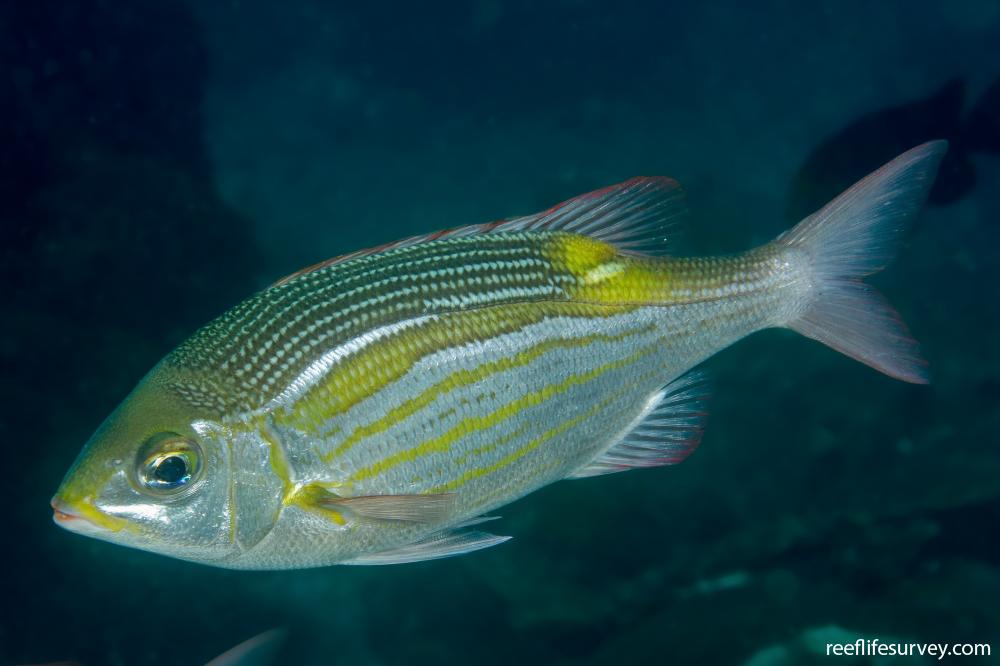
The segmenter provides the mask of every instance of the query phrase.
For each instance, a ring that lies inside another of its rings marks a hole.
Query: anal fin
[[[503,543],[512,537],[500,536],[477,530],[461,531],[462,527],[494,519],[492,517],[464,522],[454,528],[433,533],[421,540],[392,549],[362,556],[343,562],[350,565],[383,565],[409,563],[444,558],[469,553]]]
[[[693,371],[682,376],[652,395],[647,402],[646,407],[621,439],[587,465],[566,478],[583,478],[619,472],[635,468],[652,467],[679,463],[694,451],[701,439],[707,414],[708,385],[707,376],[703,371]]]

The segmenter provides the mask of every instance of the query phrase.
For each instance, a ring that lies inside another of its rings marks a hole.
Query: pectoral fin
[[[584,467],[571,474],[568,478],[582,478],[624,471],[629,469],[673,464],[681,462],[698,446],[704,427],[708,389],[706,375],[701,371],[692,371],[669,384],[648,399],[644,410],[620,440]]]
[[[353,497],[343,497],[317,484],[312,484],[299,491],[295,502],[307,508],[318,509],[330,512],[343,518],[350,518],[432,524],[443,520],[450,515],[454,503],[455,495],[451,493],[399,495],[373,495]]]

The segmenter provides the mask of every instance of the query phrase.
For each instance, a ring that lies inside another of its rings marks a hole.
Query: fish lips
[[[79,510],[62,500],[58,496],[54,496],[49,503],[53,509],[53,522],[57,525],[70,531],[91,536],[105,534],[108,530],[96,524],[90,520]]]

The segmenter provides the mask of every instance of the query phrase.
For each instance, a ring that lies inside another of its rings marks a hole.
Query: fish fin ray
[[[249,666],[253,665],[262,666],[273,662],[275,656],[279,651],[288,633],[283,629],[271,629],[255,636],[226,651],[204,666]]]
[[[342,497],[329,491],[321,490],[312,493],[312,502],[320,508],[336,511],[345,515],[362,519],[431,524],[445,520],[450,514],[454,505],[455,495],[451,493],[400,495],[375,495],[352,497]]]
[[[891,377],[911,383],[924,384],[929,382],[928,364],[921,354],[919,344],[911,336],[899,314],[877,290],[860,281],[840,281],[825,288],[820,302],[812,304],[805,314],[789,324],[789,328],[805,336],[820,342]]]
[[[362,556],[343,562],[343,564],[358,565],[386,565],[418,562],[461,555],[497,545],[510,539],[510,536],[500,536],[476,530],[466,531],[456,530],[455,528],[434,533],[418,541],[395,548]]]
[[[491,522],[500,519],[502,516],[479,516],[461,522],[451,527],[450,530],[458,530],[463,528],[481,524],[487,522]]]
[[[682,187],[676,180],[665,177],[635,177],[624,182],[577,196],[537,214],[512,219],[497,223],[493,231],[555,230],[581,234],[610,243],[623,250],[646,253],[662,253],[675,223],[686,215],[687,211]]]
[[[665,177],[636,177],[621,183],[580,195],[536,214],[491,222],[454,228],[410,237],[375,247],[360,250],[319,262],[281,278],[270,286],[280,286],[300,276],[350,260],[436,240],[486,234],[522,231],[563,231],[585,235],[608,242],[625,251],[661,254],[666,245],[674,223],[683,218],[687,211],[683,190],[676,180]]]
[[[814,295],[805,312],[786,324],[789,328],[829,346],[892,377],[913,383],[928,383],[926,363],[897,313],[875,290],[862,282],[862,278],[882,269],[894,254],[906,220],[919,210],[926,199],[947,146],[946,141],[932,141],[913,148],[864,178],[818,211],[778,238],[776,244],[806,252]]]
[[[707,373],[697,370],[683,375],[655,393],[647,400],[646,407],[620,440],[588,464],[567,477],[577,479],[625,471],[631,469],[676,464],[682,461],[693,452],[700,442],[706,421],[709,384]]]

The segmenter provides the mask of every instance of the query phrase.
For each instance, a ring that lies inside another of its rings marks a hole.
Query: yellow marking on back
[[[608,243],[586,236],[575,234],[564,233],[552,236],[548,255],[556,266],[582,279],[587,272],[619,257],[617,249]]]
[[[607,304],[661,304],[668,296],[671,276],[664,261],[655,258],[624,255],[610,244],[585,236],[574,234],[559,234],[552,237],[546,248],[546,254],[557,268],[573,275],[577,281],[571,289],[570,296],[577,301]]]
[[[626,270],[624,263],[620,261],[613,260],[606,263],[602,264],[590,269],[584,276],[583,281],[585,285],[591,286],[599,284],[607,280],[617,277]]]
[[[729,257],[674,258],[624,254],[609,244],[584,236],[565,233],[552,235],[543,251],[557,270],[571,275],[574,279],[567,291],[572,301],[612,305],[670,305],[697,302],[729,297],[760,279],[761,267],[767,265],[768,251],[757,250]]]
[[[525,409],[542,403],[553,396],[566,392],[569,388],[591,381],[612,370],[623,367],[636,361],[659,347],[658,343],[645,347],[625,358],[603,364],[586,372],[570,376],[558,383],[527,394],[505,405],[489,415],[468,417],[454,426],[442,435],[425,441],[413,448],[400,451],[355,472],[351,477],[352,482],[370,478],[401,464],[431,453],[448,451],[453,443],[462,437],[491,427],[518,414]]]

